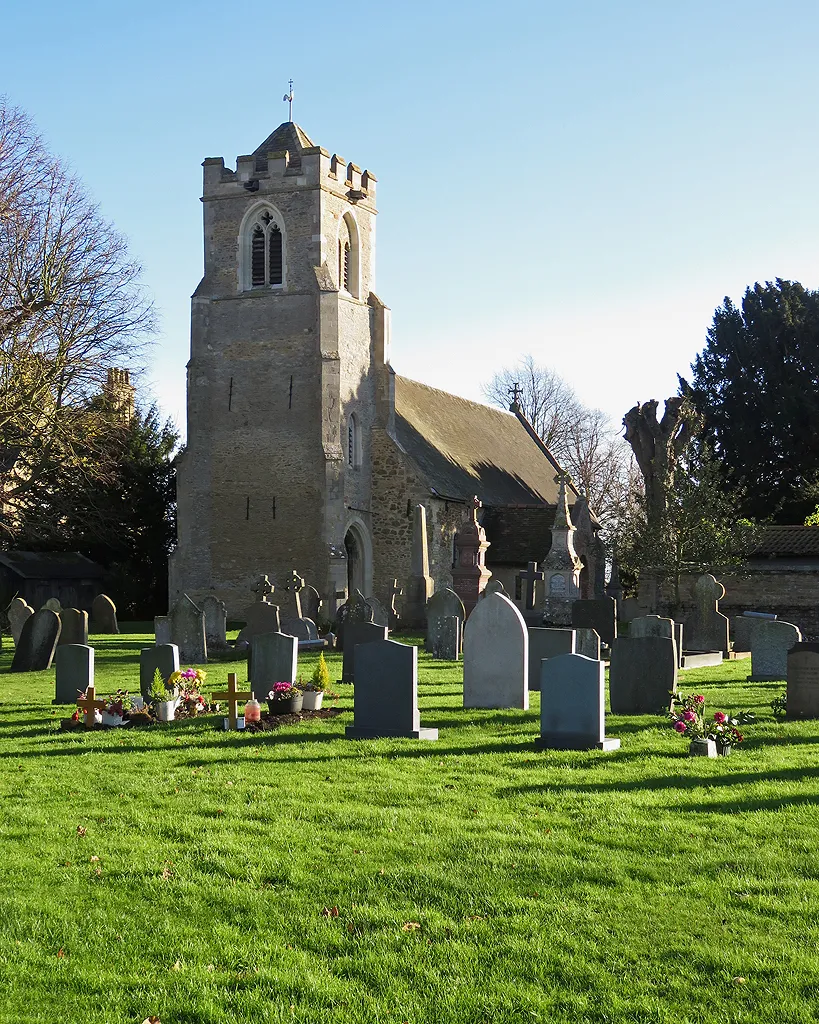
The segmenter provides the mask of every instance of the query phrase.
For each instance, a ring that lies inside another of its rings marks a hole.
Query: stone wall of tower
[[[345,168],[335,175],[329,155],[317,148],[302,152],[299,168],[292,167],[284,154],[269,154],[267,160],[239,157],[236,172],[225,170],[223,160],[206,160],[204,198],[205,274],[192,300],[191,357],[188,366],[188,440],[178,463],[178,547],[171,559],[170,600],[183,591],[196,600],[211,592],[226,602],[229,615],[237,618],[254,597],[249,590],[261,572],[280,582],[293,567],[327,595],[333,591],[331,550],[342,550],[351,507],[370,509],[371,487],[369,448],[374,402],[372,375],[372,313],[366,299],[372,284],[373,204],[365,202],[354,209],[346,194],[350,187]],[[242,219],[260,203],[268,203],[283,220],[284,286],[242,290]],[[355,219],[360,238],[358,295],[339,294],[337,246],[339,222],[345,213]],[[360,421],[363,452],[360,468],[350,470],[345,459],[347,422],[353,410]]]

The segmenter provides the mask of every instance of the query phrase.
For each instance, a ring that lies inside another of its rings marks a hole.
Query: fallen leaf
[[[408,932],[413,931],[420,930],[421,924],[417,922],[410,921],[406,922],[402,925],[402,931]]]
[[[160,1018],[157,1016],[152,1016],[145,1019],[141,1024],[161,1024]]]
[[[56,954],[57,958],[63,958],[65,957],[65,953],[62,947],[61,947]]]
[[[339,915],[339,911],[337,906],[333,906],[331,909],[325,906],[322,911],[322,915],[328,917],[332,917],[337,918]]]
[[[182,964],[180,960],[177,960],[171,969],[172,971],[176,971],[177,972],[182,970]]]
[[[97,876],[101,876],[102,874],[102,869],[98,867],[95,869],[95,873]]]
[[[161,879],[166,880],[173,877],[173,873],[169,866],[166,865],[163,869]]]
[[[743,976],[738,976],[733,978],[733,983],[736,985],[740,985],[745,984],[746,980]]]
[[[86,834],[87,829],[83,826],[79,825],[77,827],[77,833],[80,837],[84,837]]]
[[[206,971],[211,972],[215,971],[215,965],[211,964],[206,965]]]
[[[99,862],[100,860],[99,856],[95,855],[94,855],[90,857],[90,862],[93,863]]]

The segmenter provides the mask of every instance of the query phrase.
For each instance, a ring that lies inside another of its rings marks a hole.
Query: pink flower
[[[691,710],[688,710],[683,713],[683,719],[687,722],[696,722],[697,716],[695,712]]]
[[[684,733],[686,730],[686,724],[682,721],[677,721],[674,725],[675,730],[679,733]]]
[[[704,704],[705,700],[704,696],[702,695],[695,695],[693,698],[696,702],[700,704]]]
[[[714,720],[718,723],[724,723],[727,721],[727,717],[725,713],[719,712],[714,712]]]

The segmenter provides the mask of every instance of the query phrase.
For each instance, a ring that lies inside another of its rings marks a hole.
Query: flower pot
[[[141,696],[134,696],[131,698],[131,702],[133,710],[138,712],[143,710],[145,706],[145,699]]]
[[[323,691],[305,691],[302,696],[303,702],[303,710],[309,710],[313,711],[321,709],[324,695]]]
[[[113,727],[118,727],[123,725],[123,716],[117,714],[113,714],[106,711],[101,711],[101,722],[104,726]]]
[[[717,752],[716,743],[713,739],[699,738],[695,738],[691,740],[689,750],[689,756],[702,756],[712,758],[717,758]]]
[[[297,696],[286,699],[269,699],[267,701],[270,714],[275,715],[281,715],[301,712],[303,705],[303,694],[298,694]]]
[[[730,744],[724,744],[716,743],[717,751],[717,755],[721,757],[726,757],[731,755],[732,745]]]
[[[156,707],[156,714],[158,721],[167,722],[174,720],[177,700],[172,700],[157,702]]]

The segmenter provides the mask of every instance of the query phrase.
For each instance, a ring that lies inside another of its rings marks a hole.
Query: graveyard
[[[784,691],[784,680],[751,681],[748,658],[680,673],[680,689],[704,694],[708,708],[747,708],[758,716],[741,747],[726,758],[687,757],[687,744],[659,714],[606,715],[606,731],[622,743],[612,752],[538,749],[540,692],[529,692],[529,708],[465,709],[462,663],[440,661],[424,650],[423,636],[401,633],[394,639],[418,647],[418,703],[423,727],[438,730],[438,740],[344,738],[353,720],[354,684],[332,684],[337,717],[303,721],[266,732],[225,731],[216,713],[139,729],[60,731],[59,722],[72,707],[53,705],[54,671],[8,673],[12,652],[4,648],[0,684],[3,718],[0,739],[5,867],[3,953],[4,1020],[193,1021],[413,1022],[514,1021],[803,1021],[817,978],[814,852],[819,838],[816,722],[775,719],[769,702]],[[139,690],[139,651],[155,639],[149,624],[120,624],[120,634],[92,635],[97,693]],[[230,672],[244,689],[248,664],[241,660],[208,663],[206,692],[223,691]],[[342,679],[342,654],[327,651],[331,680]],[[318,652],[298,655],[298,671],[309,677]]]

